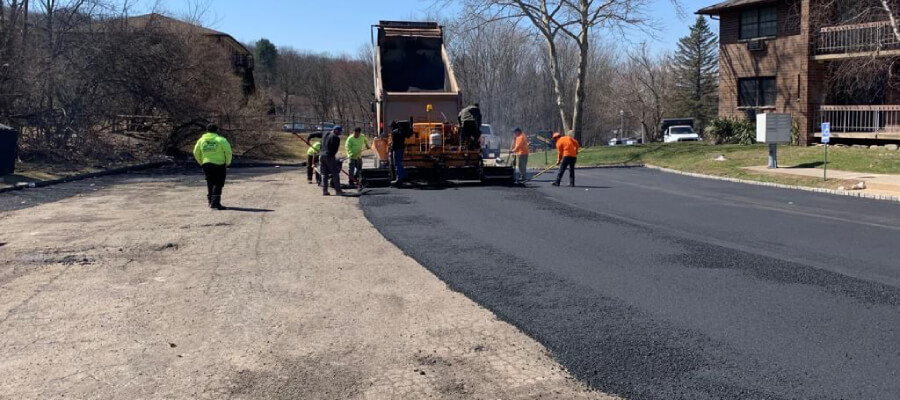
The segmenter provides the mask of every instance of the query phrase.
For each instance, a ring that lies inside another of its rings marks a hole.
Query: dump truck
[[[369,186],[396,179],[395,167],[390,153],[393,127],[410,133],[405,141],[403,164],[411,180],[443,181],[448,180],[479,180],[485,182],[512,183],[515,174],[511,167],[485,166],[479,144],[465,143],[457,119],[461,106],[460,90],[444,45],[443,28],[435,22],[382,21],[372,27],[374,90],[375,98],[372,107],[378,134],[374,141],[375,163],[371,168],[364,168],[361,174],[363,185]]]

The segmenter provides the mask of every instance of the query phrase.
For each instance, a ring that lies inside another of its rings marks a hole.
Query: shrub
[[[754,124],[744,120],[728,118],[719,118],[710,121],[704,130],[704,138],[708,141],[714,144],[751,144],[755,143],[756,135]]]

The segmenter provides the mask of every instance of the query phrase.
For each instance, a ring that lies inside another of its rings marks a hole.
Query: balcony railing
[[[850,137],[863,137],[876,139],[881,138],[895,138],[900,136],[900,105],[850,106],[829,106],[819,107],[819,123],[827,122],[831,123],[831,131],[837,137],[843,136]]]
[[[866,53],[888,50],[900,50],[900,43],[888,21],[871,23],[846,25],[822,28],[819,33],[816,45],[816,55],[841,54]]]
[[[235,70],[238,70],[242,68],[250,69],[254,69],[254,59],[252,55],[247,55],[236,52],[233,52],[231,56],[232,65]]]

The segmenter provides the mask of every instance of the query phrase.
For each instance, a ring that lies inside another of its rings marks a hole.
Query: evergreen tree
[[[254,55],[258,69],[263,78],[263,83],[267,88],[273,84],[273,77],[276,71],[278,56],[278,49],[270,40],[263,38],[256,42]]]
[[[274,70],[276,66],[278,55],[278,50],[274,44],[267,39],[263,38],[256,42],[255,51],[255,56],[258,62],[261,67],[270,70]]]
[[[680,39],[674,59],[675,67],[677,101],[676,108],[682,115],[696,118],[698,122],[698,128],[702,128],[707,122],[716,117],[718,105],[718,40],[703,16],[699,16],[695,24],[691,27],[689,35]]]

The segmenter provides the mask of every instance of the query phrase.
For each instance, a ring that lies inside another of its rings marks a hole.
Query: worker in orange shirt
[[[577,156],[580,146],[576,140],[569,136],[563,136],[555,132],[552,138],[556,141],[556,146],[558,154],[558,162],[559,168],[555,182],[551,185],[558,187],[567,168],[571,174],[569,174],[570,180],[569,187],[575,187],[575,177],[574,173]]]
[[[518,168],[518,176],[517,180],[519,183],[524,182],[527,178],[527,166],[529,154],[529,145],[527,139],[527,137],[520,128],[515,128],[513,132],[514,134],[514,141],[510,152],[515,155]]]

